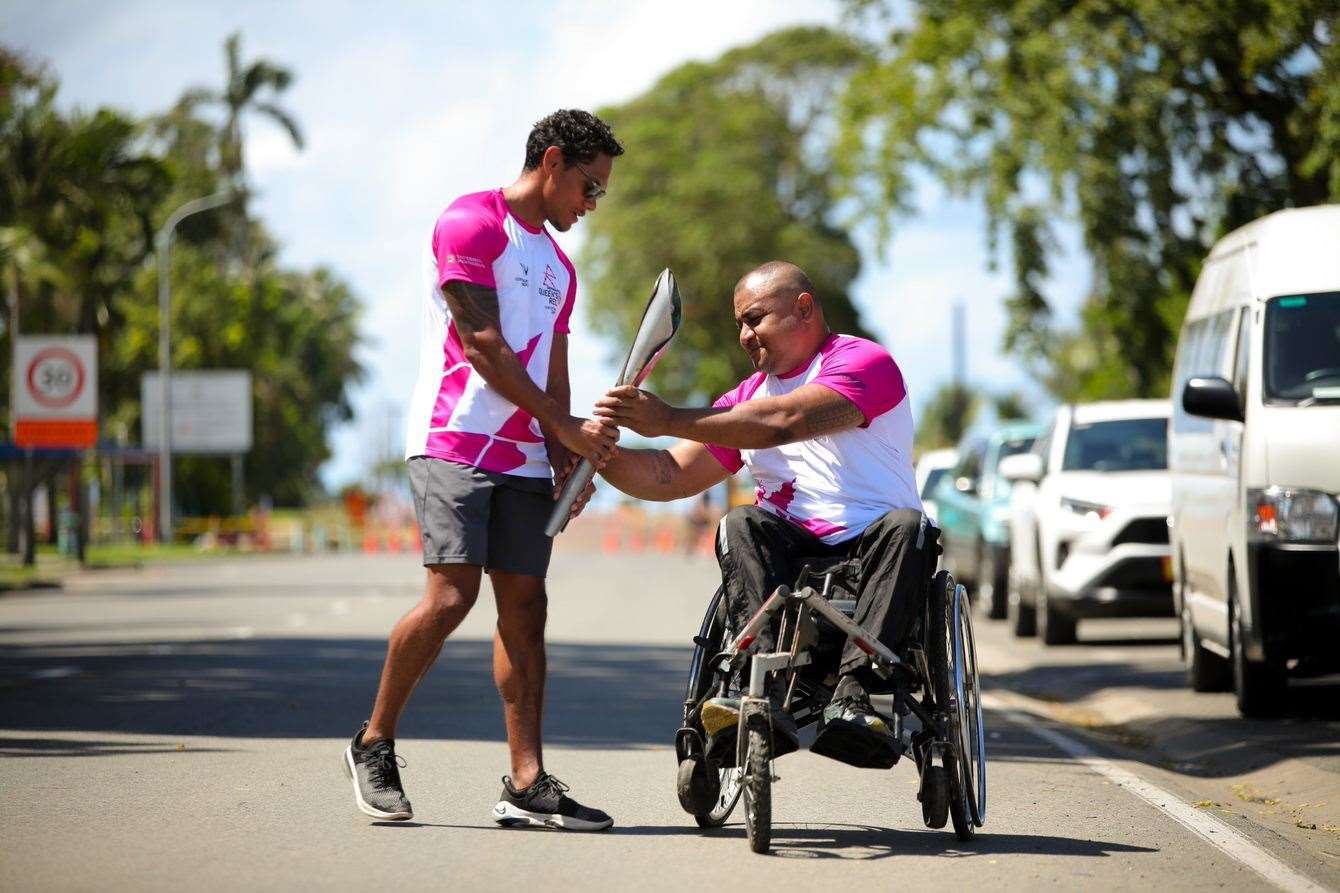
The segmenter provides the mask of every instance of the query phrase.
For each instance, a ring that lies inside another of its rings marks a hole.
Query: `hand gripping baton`
[[[638,386],[646,379],[678,330],[682,316],[682,299],[673,273],[666,267],[657,279],[643,314],[639,328],[615,386],[631,385]],[[546,534],[552,538],[566,527],[573,504],[595,474],[594,465],[585,458],[567,480],[559,496],[546,528]]]

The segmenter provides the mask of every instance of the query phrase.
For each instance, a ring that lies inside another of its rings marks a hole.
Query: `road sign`
[[[251,373],[246,370],[206,370],[184,371],[173,370],[171,378],[172,453],[219,454],[244,454],[251,449],[253,436]],[[161,427],[161,380],[158,372],[149,372],[142,379],[142,438],[145,449],[158,449]]]
[[[20,447],[83,448],[95,445],[97,438],[97,345],[95,336],[20,336],[15,343],[13,376],[14,388],[14,441]]]

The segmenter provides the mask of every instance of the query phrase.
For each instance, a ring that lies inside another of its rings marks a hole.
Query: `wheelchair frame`
[[[799,727],[816,722],[831,692],[822,685],[800,681],[799,670],[811,664],[819,618],[853,640],[868,657],[877,676],[890,684],[892,715],[879,713],[895,731],[899,749],[893,759],[911,752],[921,777],[918,795],[927,827],[941,828],[951,819],[958,838],[969,841],[984,823],[986,811],[986,754],[975,650],[967,592],[944,570],[929,579],[919,634],[900,657],[842,610],[855,602],[832,599],[835,570],[824,572],[822,592],[803,584],[814,575],[806,565],[794,589],[779,586],[750,620],[727,641],[722,590],[717,590],[698,635],[684,707],[684,723],[676,736],[681,804],[703,828],[723,825],[743,794],[748,839],[754,852],[768,852],[771,840],[771,784],[779,779],[774,770],[770,703],[765,693],[769,673],[787,673],[784,709],[801,708],[792,714]],[[734,768],[717,767],[708,759],[697,712],[711,696],[729,693],[732,677],[748,659],[751,671],[748,691],[742,692]],[[778,614],[782,614],[777,652],[750,654],[759,631]],[[921,723],[915,734],[903,726],[908,713]],[[711,793],[714,807],[702,810],[703,791]],[[704,686],[702,674],[711,673],[716,682]]]

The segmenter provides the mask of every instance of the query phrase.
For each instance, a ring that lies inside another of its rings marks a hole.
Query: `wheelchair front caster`
[[[923,820],[926,827],[937,830],[944,828],[949,819],[950,795],[950,781],[947,769],[943,766],[928,764],[923,771],[920,789],[918,796],[921,801]]]
[[[679,803],[686,812],[696,817],[709,815],[716,805],[721,792],[719,772],[713,770],[706,758],[700,754],[688,757],[679,763],[676,788]]]
[[[743,799],[745,807],[746,829],[751,851],[762,854],[769,852],[771,837],[771,731],[765,718],[762,722],[752,718],[748,725]]]

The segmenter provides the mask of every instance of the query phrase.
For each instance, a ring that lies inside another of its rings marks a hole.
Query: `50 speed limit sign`
[[[55,337],[51,336],[27,336],[18,338],[15,346],[13,378],[15,389],[15,443],[22,447],[81,448],[95,445],[97,437],[97,345],[94,336]]]

